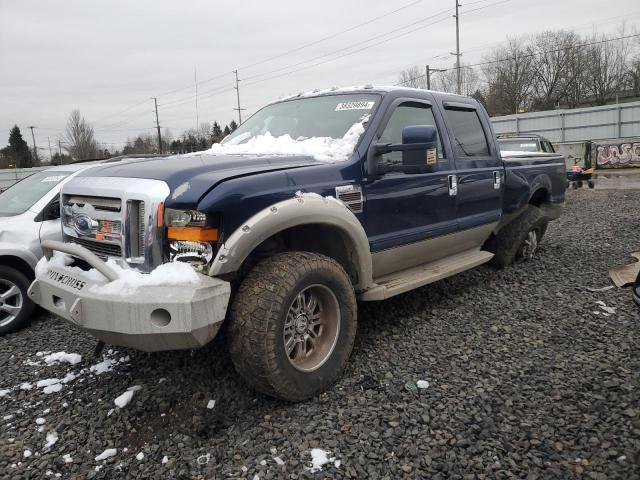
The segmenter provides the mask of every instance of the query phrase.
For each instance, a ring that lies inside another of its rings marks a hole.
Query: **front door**
[[[442,137],[438,135],[437,158],[427,158],[425,149],[424,157],[429,166],[419,173],[402,172],[403,152],[394,152],[382,155],[377,160],[386,166],[386,173],[364,179],[365,207],[364,222],[374,260],[374,277],[400,270],[432,260],[443,249],[430,249],[425,243],[432,239],[454,233],[457,229],[455,196],[450,194],[449,177],[455,174],[453,163],[443,148]],[[395,102],[378,132],[374,142],[398,144],[402,143],[402,131],[404,127],[418,125],[435,125],[437,129],[442,123],[439,112],[433,109],[430,102],[411,99],[400,99]]]

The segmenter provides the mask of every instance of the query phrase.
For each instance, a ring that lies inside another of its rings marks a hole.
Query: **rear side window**
[[[479,118],[475,110],[469,110],[446,108],[446,113],[450,124],[454,134],[454,147],[459,155],[469,157],[489,156],[489,148],[485,134]]]

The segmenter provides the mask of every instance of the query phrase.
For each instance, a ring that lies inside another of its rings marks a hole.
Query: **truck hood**
[[[197,154],[177,155],[152,159],[134,159],[127,162],[93,168],[80,176],[97,177],[118,177],[151,179],[165,181],[172,192],[167,203],[169,205],[182,206],[193,206],[207,193],[218,184],[228,179],[265,172],[290,169],[323,164],[312,157],[304,156],[217,155],[203,153]]]

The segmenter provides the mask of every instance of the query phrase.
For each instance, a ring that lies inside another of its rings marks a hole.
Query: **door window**
[[[458,155],[466,157],[476,157],[489,156],[489,148],[484,130],[476,111],[462,109],[446,108],[446,112],[452,129],[454,134],[454,147]]]
[[[409,102],[398,105],[393,112],[379,140],[380,143],[402,144],[402,128],[409,126],[424,125],[437,126],[431,107],[429,105],[412,102]],[[402,152],[392,152],[382,155],[381,163],[388,166],[402,165]],[[437,153],[438,159],[445,158],[439,133],[437,136],[438,140]]]

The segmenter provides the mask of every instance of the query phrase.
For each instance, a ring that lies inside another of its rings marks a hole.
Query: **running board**
[[[358,299],[364,301],[372,301],[383,300],[448,277],[477,266],[487,262],[494,256],[491,252],[473,249],[440,260],[383,276],[375,280],[371,288],[359,294]]]

